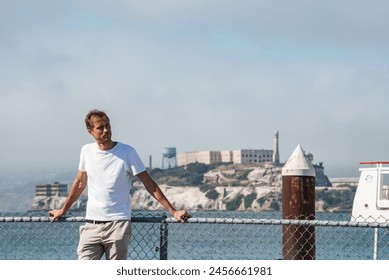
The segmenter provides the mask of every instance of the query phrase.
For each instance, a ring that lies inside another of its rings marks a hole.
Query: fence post
[[[167,260],[168,258],[168,223],[166,222],[167,216],[164,214],[163,214],[161,223],[160,228],[160,260]]]
[[[315,220],[315,170],[312,164],[305,154],[300,145],[298,145],[282,169],[282,218],[296,220]],[[311,260],[315,259],[315,227],[311,225],[306,226],[301,224],[297,225],[290,225],[286,224],[282,226],[282,246],[283,259],[288,260]]]
[[[374,229],[374,250],[373,248],[374,254],[374,260],[378,260],[378,246],[379,234],[379,230],[376,226]]]

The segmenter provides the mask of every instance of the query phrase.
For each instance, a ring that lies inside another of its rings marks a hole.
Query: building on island
[[[279,163],[279,145],[278,132],[277,129],[274,133],[273,144],[273,150],[259,149],[248,149],[228,150],[212,151],[208,150],[202,151],[196,151],[181,153],[177,154],[177,165],[180,166],[186,165],[192,163],[202,163],[206,164],[221,163],[235,163],[239,164],[256,163],[272,163],[278,165]]]
[[[210,151],[198,151],[182,153],[177,154],[177,165],[180,166],[186,165],[192,163],[202,163],[206,164],[221,163],[237,163],[241,164],[250,163],[268,163],[272,162],[273,156],[273,150],[268,150],[260,149],[262,150],[252,149],[241,149],[239,150]]]

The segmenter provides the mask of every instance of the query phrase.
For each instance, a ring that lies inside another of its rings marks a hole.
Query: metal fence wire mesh
[[[283,259],[283,251],[288,250],[287,243],[293,247],[298,243],[297,248],[314,252],[314,259],[321,260],[369,260],[374,259],[389,260],[389,221],[383,222],[351,222],[349,215],[339,215],[336,220],[330,220],[320,217],[315,220],[292,220],[280,219],[280,213],[267,213],[265,218],[259,218],[254,214],[235,214],[232,218],[223,216],[223,213],[198,213],[185,224],[181,224],[159,212],[152,213],[134,213],[132,219],[132,237],[130,242],[128,259],[146,260],[155,259],[196,260],[225,260],[229,259],[238,260],[274,260]],[[82,216],[66,217],[55,223],[50,223],[49,217],[41,216],[21,216],[2,213],[0,217],[0,260],[54,260],[77,259],[76,250],[79,237],[79,226],[85,222]],[[294,230],[293,239],[285,240],[284,229]]]

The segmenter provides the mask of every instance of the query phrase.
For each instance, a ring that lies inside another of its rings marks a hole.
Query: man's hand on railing
[[[62,217],[64,213],[63,213],[62,209],[54,209],[48,212],[49,216],[50,219],[52,223],[58,221],[58,219],[60,219],[61,215]]]
[[[187,211],[183,210],[176,210],[174,213],[174,217],[181,223],[185,223],[189,220],[188,219],[192,217],[192,215],[188,214]]]

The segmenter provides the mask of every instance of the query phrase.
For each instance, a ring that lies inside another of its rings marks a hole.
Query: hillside
[[[228,164],[218,165],[207,165],[197,163],[165,170],[157,169],[150,170],[150,174],[156,181],[169,199],[176,207],[191,210],[231,210],[254,211],[277,211],[281,209],[282,203],[281,197],[282,193],[282,168],[269,165]],[[324,172],[323,165],[315,165],[316,173],[316,211],[347,212],[351,211],[352,203],[355,192],[355,187],[347,186],[333,188]],[[132,204],[134,209],[145,210],[162,210],[161,206],[151,198],[140,183],[136,181],[132,191]]]
[[[194,211],[199,210],[228,210],[251,211],[276,211],[281,210],[282,202],[282,168],[273,166],[241,164],[206,165],[197,163],[188,165],[184,167],[177,167],[164,170],[156,168],[148,171],[159,185],[169,199],[176,207]],[[61,206],[66,197],[59,197],[54,200],[50,198],[34,197],[35,184],[56,181],[70,185],[74,174],[68,172],[63,174],[45,178],[38,178],[22,181],[12,189],[6,187],[0,200],[1,211],[21,212],[29,210],[45,210]],[[345,185],[340,187],[332,187],[325,173],[322,165],[315,165],[316,171],[316,210],[332,212],[350,212],[355,192],[355,187]],[[139,181],[135,180],[133,186],[131,199],[133,209],[140,210],[163,210],[159,204],[148,194],[143,186]],[[77,205],[77,202],[71,210],[75,211],[85,209],[86,197],[82,197]],[[5,181],[5,185],[11,185]]]

